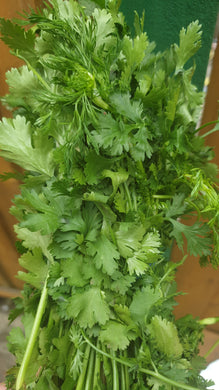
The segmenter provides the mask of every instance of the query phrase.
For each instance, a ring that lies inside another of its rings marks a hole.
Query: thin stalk
[[[185,261],[188,256],[189,255],[185,255],[180,261],[172,265],[174,266],[170,267],[169,268],[167,271],[162,277],[159,281],[158,286],[162,286],[161,285],[163,282],[172,271],[182,265]]]
[[[219,130],[219,128],[214,128],[210,130],[206,133],[200,136],[202,138],[203,138]]]
[[[129,382],[129,376],[128,367],[126,366],[124,366],[125,374],[125,380],[126,386],[126,390],[129,390],[130,385]],[[127,351],[124,352],[124,357],[127,358]]]
[[[123,365],[121,365],[121,371],[120,369],[121,375],[120,373],[121,381],[121,390],[127,390],[126,384],[126,380],[125,371],[126,367]]]
[[[110,360],[112,361],[113,379],[113,390],[119,390],[119,377],[117,361],[114,359]],[[115,352],[112,352],[113,356],[115,356]]]
[[[219,344],[219,339],[218,339],[207,352],[204,356],[205,359],[212,353]]]
[[[164,195],[154,194],[152,197],[155,199],[171,199],[174,197],[171,195]]]
[[[133,199],[133,207],[135,212],[137,212],[137,201],[135,192],[134,191],[132,195]]]
[[[199,390],[198,388],[173,380],[164,376],[158,372],[155,372],[151,370],[142,368],[143,367],[139,367],[137,371],[144,373],[157,379],[169,385],[174,386],[177,388],[185,390]],[[83,331],[83,336],[88,344],[98,352],[102,354],[110,359],[127,366],[133,369],[133,363],[127,361],[122,358],[114,356],[108,353],[103,351],[98,348],[93,344],[91,342],[86,336]]]
[[[46,305],[48,293],[47,288],[47,283],[48,275],[47,275],[41,295],[39,303],[34,321],[31,333],[28,342],[24,355],[18,374],[16,382],[16,390],[20,390],[23,384],[25,377],[26,372],[29,364],[32,353],[38,334],[42,317],[44,313]]]
[[[93,383],[93,390],[100,390],[99,381],[100,383],[100,371],[101,363],[100,354],[97,352],[96,351],[95,362],[94,374]]]
[[[106,384],[106,390],[112,390],[112,365],[110,363],[111,361],[112,360],[107,357],[105,353],[103,355],[102,353],[103,359],[103,368]]]
[[[125,192],[127,196],[128,202],[129,207],[132,212],[133,209],[132,202],[129,190],[126,182],[125,181],[124,186]]]
[[[219,123],[219,121],[217,120],[213,120],[215,121],[211,121],[209,122],[204,124],[195,130],[195,133],[199,132],[199,131],[208,126],[214,124]],[[204,137],[206,135],[205,133]]]
[[[89,360],[89,361],[87,373],[86,378],[86,382],[84,390],[93,390],[92,384],[94,369],[94,362],[95,352],[92,348],[90,353]]]
[[[87,344],[84,355],[83,364],[82,372],[81,373],[75,390],[84,390],[84,383],[86,375],[87,369],[89,358],[91,347],[89,344]]]

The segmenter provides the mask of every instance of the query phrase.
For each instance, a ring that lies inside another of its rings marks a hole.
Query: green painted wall
[[[179,32],[182,27],[187,27],[190,22],[198,19],[202,26],[203,35],[202,36],[202,47],[196,55],[195,57],[196,69],[193,80],[199,89],[203,88],[206,70],[212,41],[218,12],[219,10],[219,0],[122,0],[121,11],[126,15],[126,19],[130,27],[133,26],[134,10],[136,10],[140,16],[145,9],[145,30],[147,33],[150,40],[156,42],[157,50],[164,50],[173,43],[178,43]]]

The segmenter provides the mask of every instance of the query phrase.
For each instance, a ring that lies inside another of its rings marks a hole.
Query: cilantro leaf
[[[195,255],[195,256],[200,255],[209,255],[211,252],[211,243],[212,243],[211,239],[207,236],[209,232],[209,228],[207,224],[202,224],[196,221],[192,226],[188,226],[176,220],[169,218],[169,221],[173,224],[173,229],[170,236],[175,238],[177,242],[178,248],[183,249],[184,240],[183,235],[187,238],[188,249],[189,253]]]
[[[121,323],[111,320],[104,326],[100,333],[100,341],[107,345],[107,347],[115,351],[119,349],[119,350],[123,350],[127,348],[127,347],[130,343],[130,341],[135,339],[137,335],[134,331]]]
[[[129,93],[125,93],[121,94],[120,93],[116,93],[111,96],[110,101],[113,107],[119,114],[124,116],[128,118],[132,121],[136,123],[137,121],[137,124],[142,122],[142,119],[143,107],[140,101],[132,101]]]
[[[59,224],[59,219],[61,215],[62,211],[62,203],[52,197],[50,204],[44,195],[45,194],[38,195],[36,191],[28,191],[24,188],[22,192],[25,202],[23,206],[24,210],[28,210],[19,225],[23,228],[27,228],[32,231],[40,231],[43,235],[47,235],[53,233],[58,228]],[[16,203],[19,204],[20,197],[17,197]]]
[[[38,92],[41,87],[39,81],[32,71],[27,68],[26,64],[18,69],[17,68],[13,68],[9,71],[6,72],[6,81],[9,86],[9,90],[10,94],[6,96],[3,100],[8,104],[12,105],[16,107],[24,105],[30,105],[34,110],[36,103],[36,98],[34,94],[33,96],[33,91]],[[13,98],[10,96],[13,95]]]
[[[28,170],[51,176],[53,175],[54,168],[52,160],[52,146],[51,142],[47,138],[47,142],[42,149],[42,143],[38,146],[34,147],[32,144],[32,134],[33,130],[30,123],[26,121],[24,117],[17,115],[15,119],[11,119],[3,118],[0,124],[0,155],[7,159],[7,160],[15,163]]]
[[[19,51],[17,52],[30,61],[31,61],[35,59],[34,51],[35,35],[34,31],[30,30],[26,30],[17,24],[16,24],[9,20],[5,20],[4,18],[0,18],[0,30],[2,35],[1,38],[14,52]]]
[[[87,290],[72,295],[69,299],[67,307],[67,314],[69,318],[75,318],[78,324],[83,328],[88,328],[86,327],[92,328],[96,324],[104,325],[108,320],[110,315],[110,311],[107,303],[105,299],[104,294],[98,287],[92,287]]]
[[[21,363],[22,361],[23,356],[24,352],[24,347],[26,344],[25,336],[24,335],[21,329],[22,328],[16,327],[11,330],[9,335],[7,338],[9,344],[8,345],[9,350],[11,353],[15,353],[17,361],[17,362]]]
[[[122,256],[126,258],[131,257],[134,252],[139,250],[141,246],[141,241],[143,237],[145,230],[143,226],[142,225],[138,226],[133,226],[132,222],[131,224],[123,222],[119,224],[119,229],[115,232],[118,248],[121,255]]]
[[[161,317],[156,315],[152,319],[150,325],[150,331],[152,336],[155,340],[158,348],[168,356],[171,357],[177,358],[181,357],[183,350],[183,348],[179,340],[179,339],[176,326],[171,322],[161,318]]]
[[[67,281],[67,282],[70,286],[81,287],[85,286],[88,282],[87,278],[85,278],[83,271],[83,256],[75,252],[72,258],[64,259],[66,260],[61,260],[61,275],[68,280]]]
[[[97,8],[96,7],[93,13],[94,20],[96,21],[95,32],[95,40],[96,38],[95,47],[95,51],[97,52],[100,50],[104,51],[102,52],[103,56],[105,50],[107,54],[109,47],[115,45],[116,41],[115,34],[115,26],[114,21],[110,13],[109,14],[105,8],[101,10]]]
[[[148,264],[138,259],[137,256],[137,255],[127,259],[128,270],[131,276],[132,275],[135,273],[139,276],[140,275],[144,274],[148,268]]]
[[[161,293],[159,290],[155,290],[149,286],[145,287],[144,287],[139,291],[138,291],[133,295],[133,299],[131,304],[129,308],[133,319],[136,323],[140,323],[142,327],[143,326],[147,320],[147,317],[151,308],[157,303],[158,303],[161,297]]]
[[[53,260],[50,252],[48,248],[52,240],[52,239],[51,235],[42,235],[39,231],[33,232],[25,228],[21,228],[19,225],[15,225],[14,228],[15,231],[17,236],[21,241],[22,239],[22,245],[26,248],[32,249],[39,248],[41,249],[43,254],[52,262]]]
[[[161,244],[159,236],[157,233],[147,233],[144,237],[142,241],[140,249],[135,251],[132,257],[131,257],[127,259],[128,269],[131,276],[134,272],[137,275],[142,275],[148,268],[148,263],[150,263],[155,262],[158,258],[160,254],[159,247]]]
[[[125,125],[123,121],[116,121],[110,113],[105,114],[101,113],[98,118],[98,125],[96,126],[96,130],[92,130],[92,136],[99,147],[101,147],[106,150],[109,151],[109,155],[113,156],[122,155],[123,150],[128,151],[129,149],[129,138],[128,134],[132,129],[132,127]]]
[[[135,281],[135,277],[131,275],[126,275],[124,276],[121,272],[117,271],[113,274],[113,281],[111,284],[111,289],[117,293],[122,294],[120,295],[125,295],[129,290],[132,286],[132,285]]]
[[[122,52],[125,58],[124,65],[125,63],[124,68],[122,74],[120,82],[121,87],[125,90],[127,90],[127,87],[130,83],[132,74],[140,64],[142,61],[144,57],[146,49],[148,45],[148,41],[146,33],[144,32],[134,38],[134,40],[127,36],[128,35],[124,36],[123,41]]]
[[[93,243],[88,245],[88,254],[90,254],[93,258],[93,260],[97,268],[98,269],[102,268],[103,272],[109,274],[107,275],[112,275],[117,269],[119,264],[115,261],[120,258],[120,255],[117,249],[114,244],[110,242],[108,238],[101,234],[96,240],[94,245]]]
[[[38,248],[34,248],[31,254],[31,252],[24,253],[19,259],[19,262],[22,267],[29,271],[28,273],[22,271],[18,271],[18,278],[30,284],[39,289],[42,289],[44,281],[45,281],[48,271],[48,266],[43,258],[43,256],[42,251]]]
[[[86,157],[86,163],[85,170],[84,170],[87,180],[88,184],[97,184],[100,179],[102,178],[102,174],[104,170],[110,167],[112,163],[111,160],[104,157],[100,155],[97,155],[94,151],[90,151]]]
[[[187,29],[186,31],[184,27],[180,32],[180,43],[176,50],[177,54],[177,63],[176,70],[181,69],[188,60],[188,59],[192,57],[200,47],[201,45],[201,33],[200,29],[201,27],[198,21],[196,21],[191,23],[190,24]]]
[[[113,190],[113,194],[116,193],[117,190],[120,185],[128,180],[129,174],[128,172],[121,168],[119,170],[115,172],[110,170],[106,170],[106,168],[102,173],[104,177],[108,177],[112,180]]]
[[[184,214],[186,209],[186,204],[184,203],[185,197],[186,196],[182,193],[183,194],[178,194],[174,195],[174,196],[171,203],[167,201],[168,209],[166,213],[166,217],[169,218],[175,217]]]

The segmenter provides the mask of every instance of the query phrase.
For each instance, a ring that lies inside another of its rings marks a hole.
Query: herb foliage
[[[18,69],[12,69],[5,74],[10,92],[2,100],[13,112],[13,119],[4,118],[0,123],[0,152],[2,156],[24,168],[20,194],[15,196],[11,213],[19,220],[15,228],[21,252],[20,263],[25,270],[18,273],[18,277],[25,282],[22,299],[16,298],[16,309],[10,313],[11,320],[22,313],[24,333],[19,328],[13,329],[9,337],[9,349],[16,357],[16,366],[9,370],[7,378],[8,389],[97,390],[144,390],[207,389],[208,384],[199,374],[204,362],[197,354],[202,335],[203,325],[190,316],[175,321],[173,313],[176,295],[175,270],[186,260],[183,256],[174,263],[169,261],[168,251],[174,238],[182,252],[186,240],[188,252],[201,257],[201,263],[218,267],[219,231],[218,189],[215,183],[217,169],[211,162],[214,153],[204,142],[204,138],[195,131],[204,97],[191,82],[194,69],[183,68],[201,45],[201,28],[197,20],[180,32],[179,42],[162,53],[154,53],[155,44],[150,42],[143,28],[143,18],[135,17],[135,36],[131,38],[117,0],[108,0],[104,8],[102,1],[51,0],[45,8],[25,15],[25,20],[0,20],[2,39],[25,64]],[[195,217],[195,222],[188,226],[179,218],[186,215]]]

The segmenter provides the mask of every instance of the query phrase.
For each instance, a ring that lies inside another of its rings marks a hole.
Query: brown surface
[[[219,336],[217,332],[213,332],[209,330],[206,329],[204,332],[204,344],[200,346],[200,355],[206,358],[207,363],[209,363],[218,359],[219,357],[219,346],[218,344],[214,350],[208,355],[208,351],[219,341]]]
[[[0,245],[0,286],[6,286],[10,287],[19,288],[22,286],[21,282],[14,277],[18,270],[17,253],[15,247],[15,237],[13,229],[13,225],[16,221],[9,213],[9,209],[11,205],[11,200],[16,192],[18,194],[18,184],[15,180],[11,179],[5,182],[0,182]],[[12,166],[1,158],[0,159],[0,173],[12,170]]]

